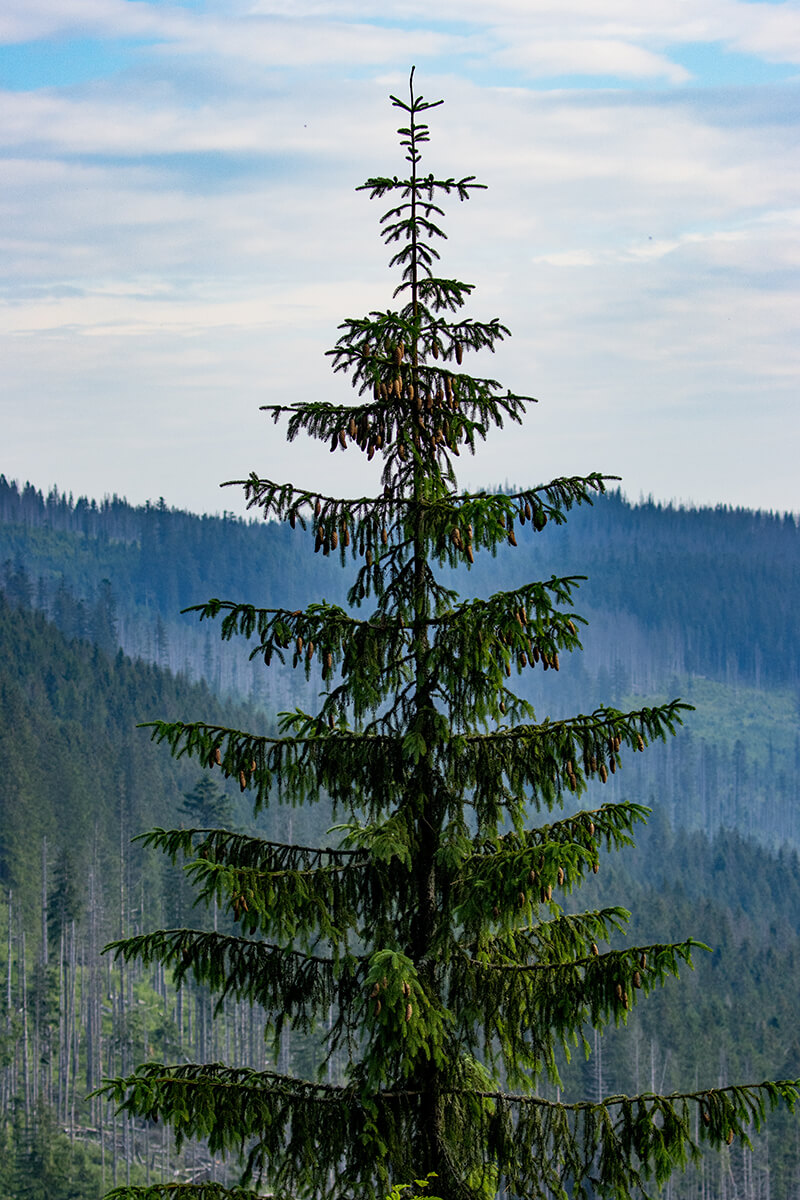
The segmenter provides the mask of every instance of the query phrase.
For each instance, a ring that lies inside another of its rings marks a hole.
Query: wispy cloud
[[[498,64],[517,67],[529,75],[601,75],[639,79],[665,78],[674,83],[686,82],[690,73],[667,58],[628,41],[608,38],[577,38],[543,39],[535,37],[523,37],[514,44],[499,51],[495,57]]]

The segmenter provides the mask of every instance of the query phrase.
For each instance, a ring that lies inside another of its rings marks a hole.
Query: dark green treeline
[[[590,674],[603,667],[639,694],[665,686],[673,676],[700,675],[729,684],[796,689],[800,681],[800,647],[794,618],[800,601],[800,533],[795,517],[722,507],[694,509],[644,502],[633,506],[618,493],[598,499],[593,510],[577,512],[567,527],[551,527],[531,546],[477,565],[458,582],[461,593],[478,594],[533,578],[547,578],[556,565],[561,573],[577,570],[589,577],[579,593],[580,610],[592,619],[582,660]],[[178,615],[183,607],[232,592],[254,603],[299,605],[321,596],[344,603],[344,585],[335,563],[311,556],[284,526],[243,521],[230,515],[200,517],[170,508],[164,503],[134,507],[119,499],[73,501],[54,490],[47,496],[28,485],[21,489],[0,475],[0,563],[6,563],[6,589],[24,593],[31,605],[46,610],[66,632],[103,636],[103,607],[113,606],[123,649],[202,676],[218,673],[216,645],[206,654],[205,631]],[[165,627],[160,646],[155,627],[159,618]],[[70,612],[67,594],[81,607]],[[103,580],[110,580],[111,594],[104,593]]]

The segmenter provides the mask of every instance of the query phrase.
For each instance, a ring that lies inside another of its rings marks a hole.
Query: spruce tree
[[[217,827],[230,827],[233,823],[233,805],[231,799],[212,777],[203,774],[190,792],[185,793],[178,810],[194,825],[206,828]]]
[[[495,551],[543,529],[605,490],[602,475],[564,478],[511,493],[460,492],[453,461],[505,421],[520,422],[528,399],[461,368],[466,353],[493,349],[509,332],[497,319],[482,322],[460,315],[473,286],[437,273],[443,200],[467,201],[481,185],[472,178],[436,178],[421,166],[430,103],[414,93],[412,72],[408,99],[390,98],[401,112],[405,173],[371,178],[361,187],[390,205],[380,224],[399,277],[395,307],[343,322],[332,356],[333,369],[347,373],[361,399],[350,408],[320,399],[266,410],[287,423],[290,442],[302,433],[382,464],[381,494],[348,500],[252,475],[243,485],[251,507],[312,535],[316,552],[358,562],[346,609],[322,601],[297,612],[213,599],[198,608],[201,618],[220,618],[222,636],[255,639],[254,654],[321,674],[324,686],[317,711],[285,713],[276,737],[198,722],[157,722],[153,738],[240,783],[255,804],[331,802],[338,821],[330,847],[281,844],[217,829],[153,831],[144,839],[176,859],[185,856],[200,898],[228,909],[238,932],[163,930],[115,943],[116,954],[167,963],[178,980],[195,977],[217,994],[263,1005],[275,1052],[287,1027],[317,1041],[318,1078],[226,1065],[148,1063],[104,1089],[122,1108],[245,1160],[242,1191],[217,1184],[150,1187],[148,1196],[255,1195],[380,1198],[393,1186],[434,1174],[431,1189],[446,1200],[583,1195],[621,1196],[660,1183],[700,1151],[746,1137],[770,1107],[798,1097],[795,1082],[564,1103],[559,1098],[558,1056],[588,1050],[587,1031],[623,1021],[632,1004],[692,960],[693,941],[602,951],[629,916],[620,906],[570,915],[561,902],[598,864],[599,850],[627,845],[647,810],[632,801],[579,810],[586,786],[615,772],[625,756],[673,733],[686,706],[679,701],[627,713],[608,707],[560,721],[540,716],[511,687],[515,672],[559,670],[559,656],[578,649],[581,618],[570,608],[579,578],[552,578],[475,600],[460,601],[443,569],[468,566],[479,551]],[[568,815],[533,823],[568,801]],[[330,1063],[343,1064],[339,1082],[325,1074]]]

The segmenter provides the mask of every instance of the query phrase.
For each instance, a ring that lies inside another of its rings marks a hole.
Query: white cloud
[[[800,61],[800,6],[796,0],[783,0],[783,4],[749,3],[744,0],[705,0],[701,6],[692,0],[608,0],[601,5],[595,0],[494,0],[490,11],[477,0],[438,0],[435,14],[437,22],[451,22],[460,30],[482,29],[489,25],[495,35],[501,34],[513,52],[516,35],[551,42],[556,48],[560,40],[597,40],[630,44],[641,43],[646,52],[691,43],[719,43],[741,52],[768,55],[779,61]],[[326,17],[391,20],[407,23],[429,19],[432,11],[425,0],[385,0],[381,4],[332,0],[302,4],[292,0],[281,3],[264,0],[251,6],[250,12],[321,20]]]
[[[458,53],[465,48],[464,39],[417,29],[403,30],[360,22],[309,22],[307,18],[294,19],[248,17],[232,22],[227,20],[196,22],[180,39],[166,48],[169,53],[213,55],[282,69],[337,64],[344,65],[351,69],[364,64],[374,65],[410,60],[415,56],[425,57]]]
[[[13,43],[68,36],[120,38],[149,36],[170,33],[177,37],[192,19],[183,8],[147,3],[142,0],[6,0],[0,12],[0,43]]]
[[[513,39],[511,46],[498,52],[494,59],[500,64],[519,68],[531,76],[568,74],[599,75],[638,79],[663,77],[674,83],[685,82],[689,77],[689,72],[665,58],[630,42],[606,38],[564,38],[557,40],[526,37]]]
[[[775,62],[800,63],[800,5],[786,2],[781,4],[738,5],[733,13],[731,23],[724,38],[732,48],[742,52],[763,57]]]
[[[4,472],[95,493],[115,490],[211,508],[234,502],[216,491],[217,480],[256,468],[279,477],[296,474],[340,488],[342,459],[298,444],[299,469],[285,464],[286,449],[256,408],[266,400],[351,395],[341,378],[331,382],[324,355],[340,318],[390,304],[387,252],[376,236],[380,208],[352,190],[368,173],[401,168],[387,92],[403,93],[411,60],[426,96],[447,99],[432,119],[430,163],[446,173],[474,172],[492,189],[467,206],[448,205],[443,267],[479,284],[470,312],[505,319],[516,336],[489,364],[492,375],[543,397],[528,426],[490,444],[463,477],[483,482],[602,467],[623,472],[629,491],[797,508],[791,437],[799,374],[800,169],[791,89],[774,92],[775,114],[764,91],[739,89],[734,112],[714,92],[684,91],[670,51],[685,42],[711,40],[745,51],[759,44],[792,48],[798,5],[635,0],[500,0],[493,7],[443,0],[436,17],[456,22],[449,31],[424,29],[430,6],[316,4],[299,23],[296,3],[244,16],[231,5],[195,12],[157,4],[56,0],[28,8],[11,4],[0,18],[0,37],[78,31],[104,37],[147,36],[158,40],[157,56],[141,56],[121,79],[74,88],[0,95],[0,145],[7,163],[0,179],[0,349],[4,364]],[[528,73],[610,73],[635,85],[625,92],[544,92],[486,84],[507,79]],[[351,454],[347,461],[348,487],[368,478]],[[380,15],[401,20],[400,30],[369,23]]]

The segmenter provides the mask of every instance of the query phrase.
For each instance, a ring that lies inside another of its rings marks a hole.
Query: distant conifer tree
[[[399,275],[400,307],[344,322],[331,359],[365,399],[350,408],[319,400],[266,410],[288,421],[288,439],[306,433],[344,451],[353,447],[382,463],[382,494],[372,499],[343,499],[251,476],[244,484],[250,506],[311,533],[317,552],[360,562],[349,597],[353,608],[374,603],[366,617],[321,601],[297,612],[212,599],[198,611],[221,621],[222,636],[256,637],[258,655],[321,671],[326,690],[317,712],[285,714],[278,738],[198,723],[158,722],[154,737],[239,781],[258,807],[277,801],[308,804],[327,794],[341,819],[337,849],[272,843],[220,830],[152,832],[145,839],[171,856],[188,855],[201,897],[225,906],[240,926],[240,936],[185,930],[154,932],[116,944],[117,954],[162,962],[226,995],[259,1003],[270,1013],[275,1047],[287,1027],[319,1040],[318,1079],[234,1066],[148,1063],[104,1090],[125,1109],[247,1160],[242,1192],[219,1184],[151,1186],[146,1196],[281,1196],[379,1198],[393,1186],[436,1173],[431,1189],[446,1200],[488,1200],[493,1197],[627,1196],[644,1185],[660,1185],[705,1142],[715,1147],[746,1137],[770,1106],[797,1100],[795,1082],[561,1103],[557,1093],[559,1052],[588,1048],[585,1031],[623,1021],[635,1001],[690,961],[693,941],[599,951],[627,921],[622,907],[568,916],[558,901],[598,867],[599,850],[624,846],[647,810],[634,803],[606,804],[537,826],[531,821],[616,771],[624,757],[673,732],[685,706],[678,701],[629,713],[606,707],[565,720],[543,720],[510,687],[515,672],[559,670],[559,655],[578,649],[581,618],[570,609],[578,577],[550,579],[463,603],[436,573],[540,531],[605,489],[603,476],[564,478],[509,494],[459,492],[452,461],[503,420],[521,421],[526,398],[461,368],[465,353],[493,348],[509,331],[496,319],[484,323],[458,315],[473,287],[436,274],[442,198],[468,199],[479,185],[472,177],[439,179],[420,168],[429,104],[414,93],[412,72],[409,100],[391,99],[404,115],[405,175],[370,178],[362,188],[391,200],[381,226]],[[331,1056],[342,1065],[341,1082],[323,1081]]]
[[[231,799],[210,776],[201,776],[192,791],[185,793],[179,811],[186,816],[195,828],[229,828],[233,823],[233,805]]]

